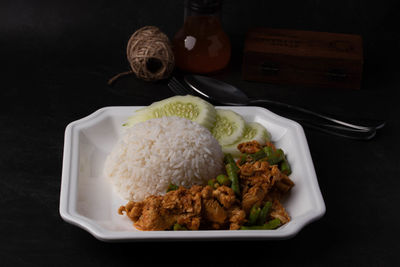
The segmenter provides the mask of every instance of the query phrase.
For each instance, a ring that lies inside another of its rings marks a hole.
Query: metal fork
[[[171,90],[173,92],[177,95],[189,95],[187,94],[193,95],[193,92],[191,88],[185,86],[174,77],[172,77],[168,83],[168,86]]]

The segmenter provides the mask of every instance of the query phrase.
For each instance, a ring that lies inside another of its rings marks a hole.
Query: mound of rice
[[[175,117],[163,117],[142,122],[126,130],[106,160],[104,171],[105,175],[109,178],[122,197],[128,200],[141,201],[147,196],[164,194],[170,183],[186,187],[197,184],[204,185],[208,180],[216,177],[223,169],[223,153],[219,144],[207,129],[187,119]]]

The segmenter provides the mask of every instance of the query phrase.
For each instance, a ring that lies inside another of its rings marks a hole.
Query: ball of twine
[[[129,71],[118,74],[109,80],[110,85],[120,77],[128,74],[135,73],[137,77],[146,81],[153,81],[168,78],[174,67],[174,56],[169,39],[160,29],[154,26],[146,26],[136,31],[130,38],[127,45],[127,57],[132,71]]]

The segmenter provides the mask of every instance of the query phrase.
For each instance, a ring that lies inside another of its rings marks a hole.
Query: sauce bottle
[[[227,35],[223,30],[220,18],[221,4],[221,0],[186,0],[185,4],[184,25],[176,34],[173,39],[173,47],[175,58],[175,63],[177,67],[184,71],[202,74],[216,72],[226,67],[229,61],[231,52],[231,47],[229,39]]]

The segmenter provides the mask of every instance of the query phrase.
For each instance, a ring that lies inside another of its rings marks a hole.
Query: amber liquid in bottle
[[[176,66],[182,70],[189,72],[203,74],[216,72],[225,68],[230,60],[231,48],[229,38],[223,30],[220,20],[217,16],[209,15],[186,16],[184,25],[176,34],[173,40],[173,46]]]

